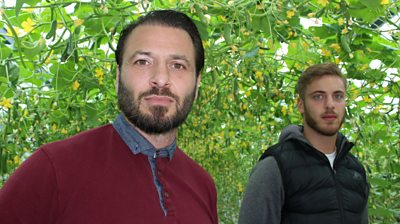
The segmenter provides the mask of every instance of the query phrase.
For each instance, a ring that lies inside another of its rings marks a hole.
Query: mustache
[[[323,113],[322,116],[331,115],[339,116],[338,115],[335,111],[327,111]]]
[[[162,96],[167,96],[172,98],[177,102],[179,102],[179,97],[171,92],[169,88],[156,88],[154,87],[146,91],[141,93],[138,97],[139,100],[145,97],[153,95]]]

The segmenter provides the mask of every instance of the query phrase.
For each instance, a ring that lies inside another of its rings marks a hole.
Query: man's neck
[[[165,133],[161,134],[150,134],[146,133],[139,129],[135,127],[138,132],[142,135],[157,149],[161,149],[166,147],[172,144],[175,140],[177,133],[177,129],[173,129]]]
[[[305,126],[304,129],[304,137],[310,142],[312,146],[322,153],[327,154],[333,153],[336,149],[336,144],[337,134],[336,134],[332,136],[326,136],[321,134],[317,132],[311,128]]]
[[[124,119],[134,128],[148,141],[157,149],[161,149],[171,145],[174,141],[176,137],[177,133],[177,128],[171,130],[165,133],[161,134],[149,134],[141,130],[134,125],[124,116]]]

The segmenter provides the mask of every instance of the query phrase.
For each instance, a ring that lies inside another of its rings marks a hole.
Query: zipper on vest
[[[343,200],[341,192],[341,188],[339,186],[338,179],[337,181],[336,175],[336,171],[332,168],[333,173],[333,177],[335,186],[336,193],[339,209],[340,216],[341,222],[341,223],[345,224],[344,215]]]

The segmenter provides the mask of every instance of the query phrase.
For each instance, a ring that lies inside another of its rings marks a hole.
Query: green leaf
[[[374,9],[381,6],[380,3],[382,1],[378,0],[360,0],[360,3],[371,9]]]
[[[348,13],[349,11],[350,16],[352,17],[361,19],[367,22],[367,23],[371,23],[375,21],[378,17],[382,15],[383,7],[371,8],[363,7],[365,8],[349,8]]]
[[[98,111],[96,109],[96,104],[92,103],[87,103],[85,106],[85,108],[87,116],[87,120],[88,124],[92,126],[92,125],[96,125],[98,117]]]
[[[7,59],[7,58],[11,55],[12,51],[9,47],[2,47],[0,50],[0,59],[3,60]]]
[[[76,73],[75,65],[73,62],[69,61],[66,63],[53,65],[50,69],[51,73],[55,75],[52,81],[52,85],[55,89],[60,90],[64,89],[72,85],[73,79]]]
[[[352,52],[351,51],[349,40],[348,36],[346,35],[341,35],[340,38],[340,43],[343,49],[348,53]]]
[[[207,30],[207,26],[203,23],[197,20],[193,20],[199,32],[202,39],[202,40],[206,40],[209,39],[209,34]]]
[[[323,39],[330,37],[335,36],[340,32],[335,26],[324,24],[324,25],[320,27],[316,27],[314,26],[309,28],[310,32],[315,36],[320,38]]]
[[[42,0],[17,0],[15,6],[15,14],[17,18],[18,16],[20,11],[23,5],[23,4],[27,4],[31,6],[33,6],[40,2]]]
[[[14,86],[16,86],[18,82],[20,74],[20,70],[19,65],[12,63],[7,66],[7,67],[9,78],[10,83]]]
[[[25,43],[25,47],[22,49],[26,57],[32,58],[36,58],[42,50],[46,47],[44,43],[44,41],[40,40],[32,42],[27,42]]]
[[[273,28],[272,24],[273,24],[275,20],[273,17],[269,16],[258,16],[256,15],[252,17],[251,22],[252,20],[252,25],[255,32],[260,31],[262,31],[263,32],[265,36],[270,36],[272,33]]]
[[[226,42],[229,44],[231,43],[231,25],[229,24],[225,24],[224,27],[224,35],[223,35]]]

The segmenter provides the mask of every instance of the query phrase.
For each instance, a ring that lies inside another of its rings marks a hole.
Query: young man
[[[2,224],[29,223],[45,224],[50,223],[65,224],[88,223],[105,224],[144,223],[148,224],[177,223],[189,223],[208,224],[217,223],[216,190],[212,178],[197,164],[180,150],[176,145],[177,129],[186,118],[197,95],[200,73],[204,65],[204,51],[198,30],[190,18],[182,13],[170,10],[152,11],[126,28],[121,34],[116,51],[118,101],[121,112],[113,124],[102,126],[79,134],[71,138],[42,146],[16,170],[0,191],[0,219]]]
[[[292,125],[283,129],[278,143],[266,150],[252,172],[242,204],[239,217],[239,224],[277,224],[281,223],[312,224],[363,224],[368,222],[367,205],[369,189],[364,168],[354,156],[349,152],[353,145],[339,131],[345,116],[346,80],[336,65],[330,63],[314,65],[305,70],[299,79],[297,89],[299,95],[298,108],[304,119],[303,126]]]

